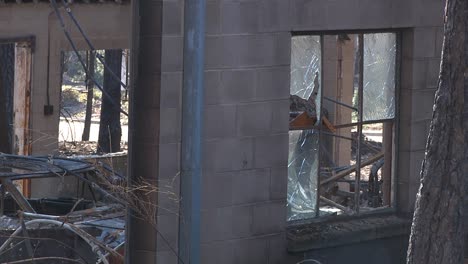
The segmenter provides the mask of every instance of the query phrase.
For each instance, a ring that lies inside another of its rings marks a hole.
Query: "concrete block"
[[[411,120],[407,119],[404,120],[400,119],[399,128],[399,133],[398,144],[399,150],[404,151],[411,151],[411,144],[412,136],[411,129],[412,131],[411,124]]]
[[[433,27],[418,27],[414,29],[414,40],[413,47],[414,51],[413,52],[414,58],[432,58],[436,56],[435,52],[436,50],[436,34],[437,28]]]
[[[414,151],[410,152],[410,159],[411,161],[409,171],[410,173],[409,178],[409,182],[410,186],[414,186],[415,184],[418,188],[419,187],[420,181],[420,174],[422,166],[423,161],[425,157],[425,152],[424,150],[420,150],[418,151]]]
[[[170,248],[177,248],[178,244],[179,215],[175,214],[168,215],[157,216],[157,228],[158,232],[157,243],[157,251],[170,251]]]
[[[260,0],[259,3],[260,6],[258,15],[259,17],[259,32],[268,32],[289,31],[290,27],[289,16],[288,12],[285,11],[289,9],[289,1],[279,0]]]
[[[4,22],[6,21],[10,21],[12,18],[12,8],[10,7],[2,7],[0,10],[0,21]]]
[[[412,200],[410,203],[409,194],[409,184],[406,182],[398,182],[397,187],[396,185],[397,191],[397,210],[402,213],[409,213],[413,212],[414,206],[414,204],[412,204]]]
[[[259,170],[253,170],[241,171],[233,173],[232,186],[232,202],[234,205],[241,204],[246,204],[260,202],[269,200],[270,182],[270,173],[269,169],[263,169]]]
[[[272,116],[271,129],[272,133],[288,133],[289,129],[289,111],[290,103],[288,98],[287,100],[283,100],[277,101],[272,102]]]
[[[133,241],[133,245],[132,245],[135,250],[140,251],[156,252],[157,245],[156,244],[156,237],[153,238],[153,237],[145,239],[136,239],[134,238],[141,237],[148,237],[144,235],[147,234],[148,230],[153,230],[154,228],[149,223],[142,219],[140,219],[134,218],[130,220],[133,228],[131,234],[129,235],[134,237],[131,241]]]
[[[218,94],[219,98],[219,102],[224,103],[235,103],[252,101],[254,97],[255,91],[255,87],[257,86],[256,73],[254,70],[230,70],[221,72],[221,86]]]
[[[434,99],[435,93],[435,89],[428,90],[414,91],[412,97],[412,120],[415,121],[429,120],[432,118]]]
[[[158,216],[170,216],[177,215],[179,211],[179,203],[181,198],[180,191],[180,175],[171,179],[158,179],[156,183],[160,190],[157,195],[158,203]]]
[[[224,207],[232,205],[232,201],[233,191],[232,184],[235,172],[224,172],[220,173],[208,172],[204,172],[202,182],[202,210],[211,210],[217,208]]]
[[[400,75],[400,90],[405,90],[412,89],[413,85],[413,60],[410,58],[404,57],[406,58],[402,58],[401,62]]]
[[[239,238],[252,237],[253,212],[253,207],[250,205],[243,206],[232,206],[232,238]]]
[[[414,30],[412,29],[405,29],[407,30],[402,30],[401,38],[401,42],[402,58],[405,59],[412,59],[414,50],[413,48],[414,46]]]
[[[402,151],[400,150],[396,158],[398,163],[396,176],[397,175],[399,175],[397,179],[398,183],[409,183],[410,179],[410,172],[409,172],[411,164],[410,157],[410,151]],[[400,190],[397,191],[400,192]]]
[[[427,60],[423,59],[414,59],[412,65],[412,82],[411,89],[426,89],[427,77],[428,64]]]
[[[318,0],[290,0],[290,11],[289,15],[291,23],[292,30],[302,30],[327,29],[327,2],[322,1]]]
[[[152,109],[157,109],[160,107],[161,95],[161,77],[160,73],[155,73],[151,74],[139,74],[138,85],[146,88],[144,92],[145,96],[138,97],[141,99],[138,103],[138,107]],[[136,93],[140,92],[140,91],[136,92]]]
[[[272,104],[270,103],[260,102],[258,103],[243,104],[237,106],[237,121],[236,125],[237,129],[237,135],[242,136],[248,136],[263,135],[271,133],[270,131],[272,124]]]
[[[182,73],[178,72],[166,72],[161,74],[161,95],[160,106],[163,108],[177,108],[181,106],[182,80]]]
[[[163,72],[167,72],[182,71],[183,63],[183,37],[172,37],[166,36],[168,37],[163,37],[163,42],[162,47],[164,51],[161,56],[162,56],[161,63],[161,67]]]
[[[138,250],[134,253],[135,258],[133,260],[138,263],[152,263],[160,259],[162,260],[163,258],[165,261],[168,259],[157,253],[152,251]],[[176,262],[163,262],[166,263],[174,263]]]
[[[220,13],[220,2],[221,1],[218,0],[214,1],[207,1],[206,4],[206,34],[208,35],[212,35],[219,34],[221,30]]]
[[[183,35],[182,27],[183,16],[182,18],[183,12],[183,7],[184,3],[181,1],[164,1],[163,4],[163,35],[175,35],[179,36]],[[153,17],[156,15],[152,14],[151,16]]]
[[[207,36],[206,39],[205,49],[210,52],[205,52],[205,69],[208,70],[217,69],[236,66],[237,58],[239,52],[237,48],[242,37],[236,36],[229,36],[231,37],[223,36]]]
[[[278,167],[287,166],[288,158],[288,150],[289,138],[288,134],[279,134],[277,135],[258,137],[255,138],[255,168]]]
[[[326,2],[327,6],[326,10],[327,14],[327,29],[341,29],[358,28],[361,26],[360,21],[360,17],[368,14],[364,10],[366,7],[359,5],[359,0],[351,0],[349,1],[330,1]]]
[[[204,133],[204,137],[210,139],[219,138],[223,138],[235,136],[236,130],[236,122],[235,124],[236,116],[236,105],[209,105],[205,107]]]
[[[359,8],[361,13],[359,22],[361,26],[376,28],[387,28],[391,27],[392,16],[387,14],[392,8],[392,1],[382,0],[360,0],[359,4],[360,4]],[[356,16],[356,12],[354,15]]]
[[[158,176],[160,180],[166,180],[171,181],[177,176],[179,172],[180,162],[180,144],[176,143],[172,143],[168,144],[161,144],[160,147],[160,161],[159,159],[160,165],[159,176]]]
[[[209,105],[218,104],[220,103],[220,98],[222,94],[221,83],[220,81],[221,71],[220,71],[208,70],[210,71],[205,71],[205,77],[204,75],[205,81],[205,96],[204,101],[205,99],[205,105]]]
[[[289,99],[290,72],[291,71],[289,66],[283,66],[285,67],[280,67],[261,69],[257,70],[257,77],[258,83],[256,86],[255,95],[255,99],[258,100],[286,99]]]
[[[206,55],[206,65],[207,69],[213,69],[239,67],[268,66],[272,66],[289,65],[290,61],[290,33],[276,33],[274,34],[245,35],[211,36],[206,37],[206,49],[210,51]]]
[[[204,163],[204,167],[209,170],[210,169],[218,172],[225,171],[230,171],[253,168],[254,139],[246,137],[247,138],[230,138],[210,141],[206,141],[204,151],[205,158]]]
[[[268,237],[269,260],[268,264],[275,264],[294,263],[298,263],[305,258],[302,254],[293,255],[287,252],[287,244],[286,233],[281,234],[273,235]]]
[[[162,41],[163,41],[161,37],[155,36],[148,37],[140,38],[140,45],[139,52],[145,53],[145,56],[141,57],[138,63],[139,70],[139,74],[159,74],[161,70],[161,60],[164,59],[164,55],[161,54],[161,48],[163,44]],[[163,46],[166,52],[167,47]]]
[[[444,36],[444,28],[442,27],[437,27],[436,32],[436,56],[441,57],[443,44]]]
[[[263,238],[254,238],[252,239],[247,239],[237,240],[233,242],[234,254],[233,259],[234,263],[251,264],[268,264],[268,241]]]
[[[219,208],[202,212],[201,219],[202,219],[201,230],[201,243],[205,243],[230,239],[240,237],[246,237],[251,235],[252,211],[250,206],[242,207],[227,207]]]
[[[156,157],[158,160],[159,152],[159,145],[151,145],[147,143],[138,142],[134,142],[135,149],[138,149],[138,152],[134,153],[134,167],[138,169],[136,177],[145,179],[156,180],[155,172],[159,171],[159,162],[154,162],[150,163],[143,157]]]
[[[391,3],[391,8],[390,12],[391,18],[391,25],[394,27],[414,27],[415,25],[415,18],[414,11],[415,13],[414,6],[414,1],[398,0],[392,0]],[[381,14],[386,14],[389,12],[385,12]]]
[[[154,36],[155,34],[161,36],[163,32],[163,19],[167,16],[163,12],[163,2],[157,1],[144,1],[141,10],[141,16],[142,20],[140,22],[141,26],[140,33],[144,36]]]
[[[160,132],[160,141],[163,145],[163,143],[175,143],[180,141],[181,133],[181,116],[180,109],[176,108],[162,108],[161,111]]]
[[[440,70],[441,59],[437,58],[438,59],[432,59],[427,61],[427,65],[426,88],[431,89],[435,89],[438,87],[438,83]]]
[[[201,231],[200,229],[201,237],[201,243],[205,243],[222,240],[225,240],[229,238],[231,234],[231,230],[227,227],[232,225],[231,217],[233,212],[229,210],[223,210],[223,208],[206,211],[201,213]]]
[[[169,251],[165,250],[167,251],[158,251],[156,257],[156,262],[153,262],[155,261],[150,259],[139,261],[136,263],[162,263],[173,264],[177,264],[178,262],[177,252]]]
[[[411,132],[411,141],[410,148],[411,146],[411,151],[424,151],[426,146],[428,134],[429,132],[430,121],[429,120],[425,120],[423,121],[419,121],[413,122],[410,124]]]
[[[278,168],[271,168],[270,171],[270,199],[273,200],[286,200],[287,194],[288,168],[286,167],[280,167]]]
[[[144,109],[147,113],[147,117],[152,117],[147,119],[147,122],[136,122],[133,132],[135,136],[135,143],[145,143],[151,145],[159,145],[160,127],[163,123],[160,123],[160,113],[159,109]],[[139,118],[141,117],[136,117]]]
[[[286,214],[287,214],[285,201],[281,201],[279,202],[271,202],[263,204],[258,204],[254,206],[253,213],[253,230],[254,234],[259,235],[275,233],[283,232],[286,225]]]
[[[258,1],[220,1],[221,11],[221,32],[225,34],[252,33],[258,32],[259,22],[259,5]]]
[[[399,116],[400,120],[409,122],[411,120],[412,106],[412,96],[413,92],[410,90],[402,90],[404,89],[400,90],[400,94],[399,99],[400,99],[399,106]]]
[[[444,17],[445,3],[444,1],[434,1],[416,0],[415,3],[414,13],[416,20],[417,25],[426,26],[442,26],[444,21]]]
[[[206,264],[217,264],[221,263],[226,264],[236,264],[234,261],[234,250],[232,241],[218,241],[210,243],[201,244],[201,263]]]

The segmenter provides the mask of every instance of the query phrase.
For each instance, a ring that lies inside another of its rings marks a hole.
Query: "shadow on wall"
[[[396,237],[381,239],[343,246],[313,250],[305,253],[305,260],[300,264],[340,264],[344,263],[351,264],[405,264],[408,245],[408,236],[399,236]]]

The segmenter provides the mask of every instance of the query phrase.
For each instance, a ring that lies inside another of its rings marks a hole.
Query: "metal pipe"
[[[182,129],[181,152],[181,172],[180,187],[181,197],[179,227],[179,264],[196,264],[200,263],[200,211],[201,207],[202,147],[203,111],[204,99],[204,60],[205,38],[205,20],[206,4],[205,0],[186,0],[184,12],[184,55],[183,78],[182,105]]]

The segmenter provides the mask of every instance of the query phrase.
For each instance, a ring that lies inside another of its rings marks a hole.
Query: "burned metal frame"
[[[21,194],[13,183],[13,181],[18,180],[47,178],[73,176],[85,183],[93,190],[103,193],[106,198],[109,198],[120,204],[124,204],[123,202],[109,193],[87,178],[87,174],[94,172],[96,169],[93,165],[87,162],[73,159],[50,157],[35,157],[15,155],[5,154],[0,154],[0,167],[7,168],[11,171],[0,172],[0,183],[2,190],[2,194],[5,190],[9,192],[12,197],[22,210],[26,212],[34,213],[35,211],[29,203],[27,199]],[[0,200],[0,214],[3,215],[4,203],[5,196],[1,195]],[[32,164],[43,168],[41,170],[34,171]],[[30,165],[31,167],[21,166],[21,161]],[[19,170],[18,172],[14,172],[14,170]]]

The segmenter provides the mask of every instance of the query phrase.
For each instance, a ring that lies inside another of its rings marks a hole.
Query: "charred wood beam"
[[[324,185],[330,182],[332,182],[340,179],[356,171],[356,164],[355,164],[348,169],[337,174],[329,178],[325,179],[321,181],[320,185]],[[375,162],[384,157],[384,153],[380,153],[363,162],[362,161],[360,165],[361,168],[371,164]]]

